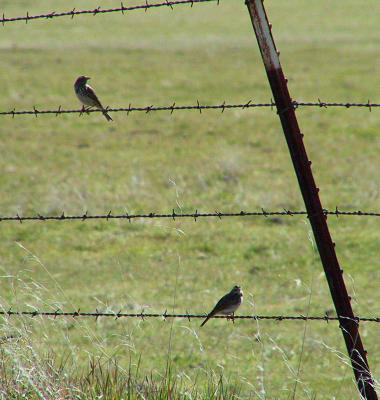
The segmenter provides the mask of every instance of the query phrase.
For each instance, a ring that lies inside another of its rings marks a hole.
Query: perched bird
[[[88,105],[88,109],[92,107],[97,107],[95,108],[101,109],[103,114],[108,121],[113,119],[108,115],[107,111],[103,107],[95,93],[92,87],[87,84],[87,81],[91,78],[86,76],[81,76],[77,78],[77,79],[74,85],[74,89],[77,96],[83,105],[83,111],[85,111]]]
[[[242,301],[243,293],[239,286],[234,286],[232,290],[227,294],[221,298],[211,312],[207,316],[207,317],[200,326],[201,327],[212,317],[217,314],[233,315],[234,313],[240,305]]]

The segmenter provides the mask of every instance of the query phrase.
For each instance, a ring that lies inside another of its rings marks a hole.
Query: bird
[[[92,87],[87,84],[87,82],[91,77],[81,75],[77,79],[74,85],[74,89],[77,96],[83,105],[82,111],[86,110],[86,105],[88,108],[95,107],[101,109],[103,114],[108,121],[112,121],[112,119],[107,112],[103,107],[95,93]]]
[[[231,291],[221,298],[210,313],[207,316],[200,326],[201,327],[212,317],[217,314],[234,315],[234,313],[240,305],[242,301],[243,293],[240,286],[234,286]]]

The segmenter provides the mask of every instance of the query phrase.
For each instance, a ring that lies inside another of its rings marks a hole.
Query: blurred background
[[[243,287],[244,301],[237,314],[284,315],[322,315],[334,309],[307,217],[263,217],[191,219],[154,219],[60,222],[2,222],[0,247],[1,303],[3,310],[84,311],[206,313],[237,283]],[[269,108],[194,111],[110,113],[114,121],[108,124],[101,113],[53,115],[0,116],[1,216],[100,214],[191,212],[304,210],[303,203],[277,114]],[[87,75],[103,105],[111,108],[182,105],[269,102],[272,97],[246,6],[242,0],[220,0],[219,6],[214,2],[99,15],[83,15],[7,23],[0,27],[0,110],[81,109],[72,87],[78,75]],[[356,387],[338,323],[236,320],[234,324],[216,318],[199,330],[200,320],[47,318],[3,317],[0,328],[3,337],[2,366],[8,377],[17,377],[39,399],[32,365],[40,365],[41,382],[49,382],[46,364],[62,367],[72,385],[91,370],[92,362],[104,366],[116,361],[122,374],[133,370],[137,376],[160,380],[170,370],[185,388],[217,384],[222,375],[231,391],[241,398],[356,398]],[[379,89],[380,2],[372,0],[365,3],[291,0],[286,2],[266,1],[265,5],[292,98],[301,101],[379,103]],[[379,211],[380,114],[378,108],[298,108],[297,115],[322,201],[325,209]],[[363,317],[379,317],[379,223],[376,217],[328,217],[328,221],[355,313]],[[9,17],[88,9],[121,7],[119,1],[18,1],[1,1],[0,14]],[[372,373],[379,380],[379,324],[361,322],[361,332]],[[144,2],[127,0],[124,7]]]

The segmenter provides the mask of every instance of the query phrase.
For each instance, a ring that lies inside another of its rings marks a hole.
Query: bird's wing
[[[220,312],[225,309],[228,305],[230,301],[229,302],[229,297],[230,293],[221,298],[210,313],[208,314],[206,318],[200,326],[201,327],[212,317]]]
[[[99,108],[103,109],[103,107],[95,93],[91,86],[87,85],[86,86],[86,95],[92,99],[96,104]]]
[[[201,325],[201,327],[212,317],[217,314],[226,309],[231,304],[231,300],[235,300],[235,296],[230,293],[228,293],[220,299],[213,309],[207,316],[206,318]]]
[[[213,316],[221,311],[227,307],[225,306],[228,306],[230,302],[230,293],[228,293],[220,299],[208,316],[210,317]]]

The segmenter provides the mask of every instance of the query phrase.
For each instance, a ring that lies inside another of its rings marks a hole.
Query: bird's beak
[[[85,78],[88,80],[92,78],[86,76]]]

